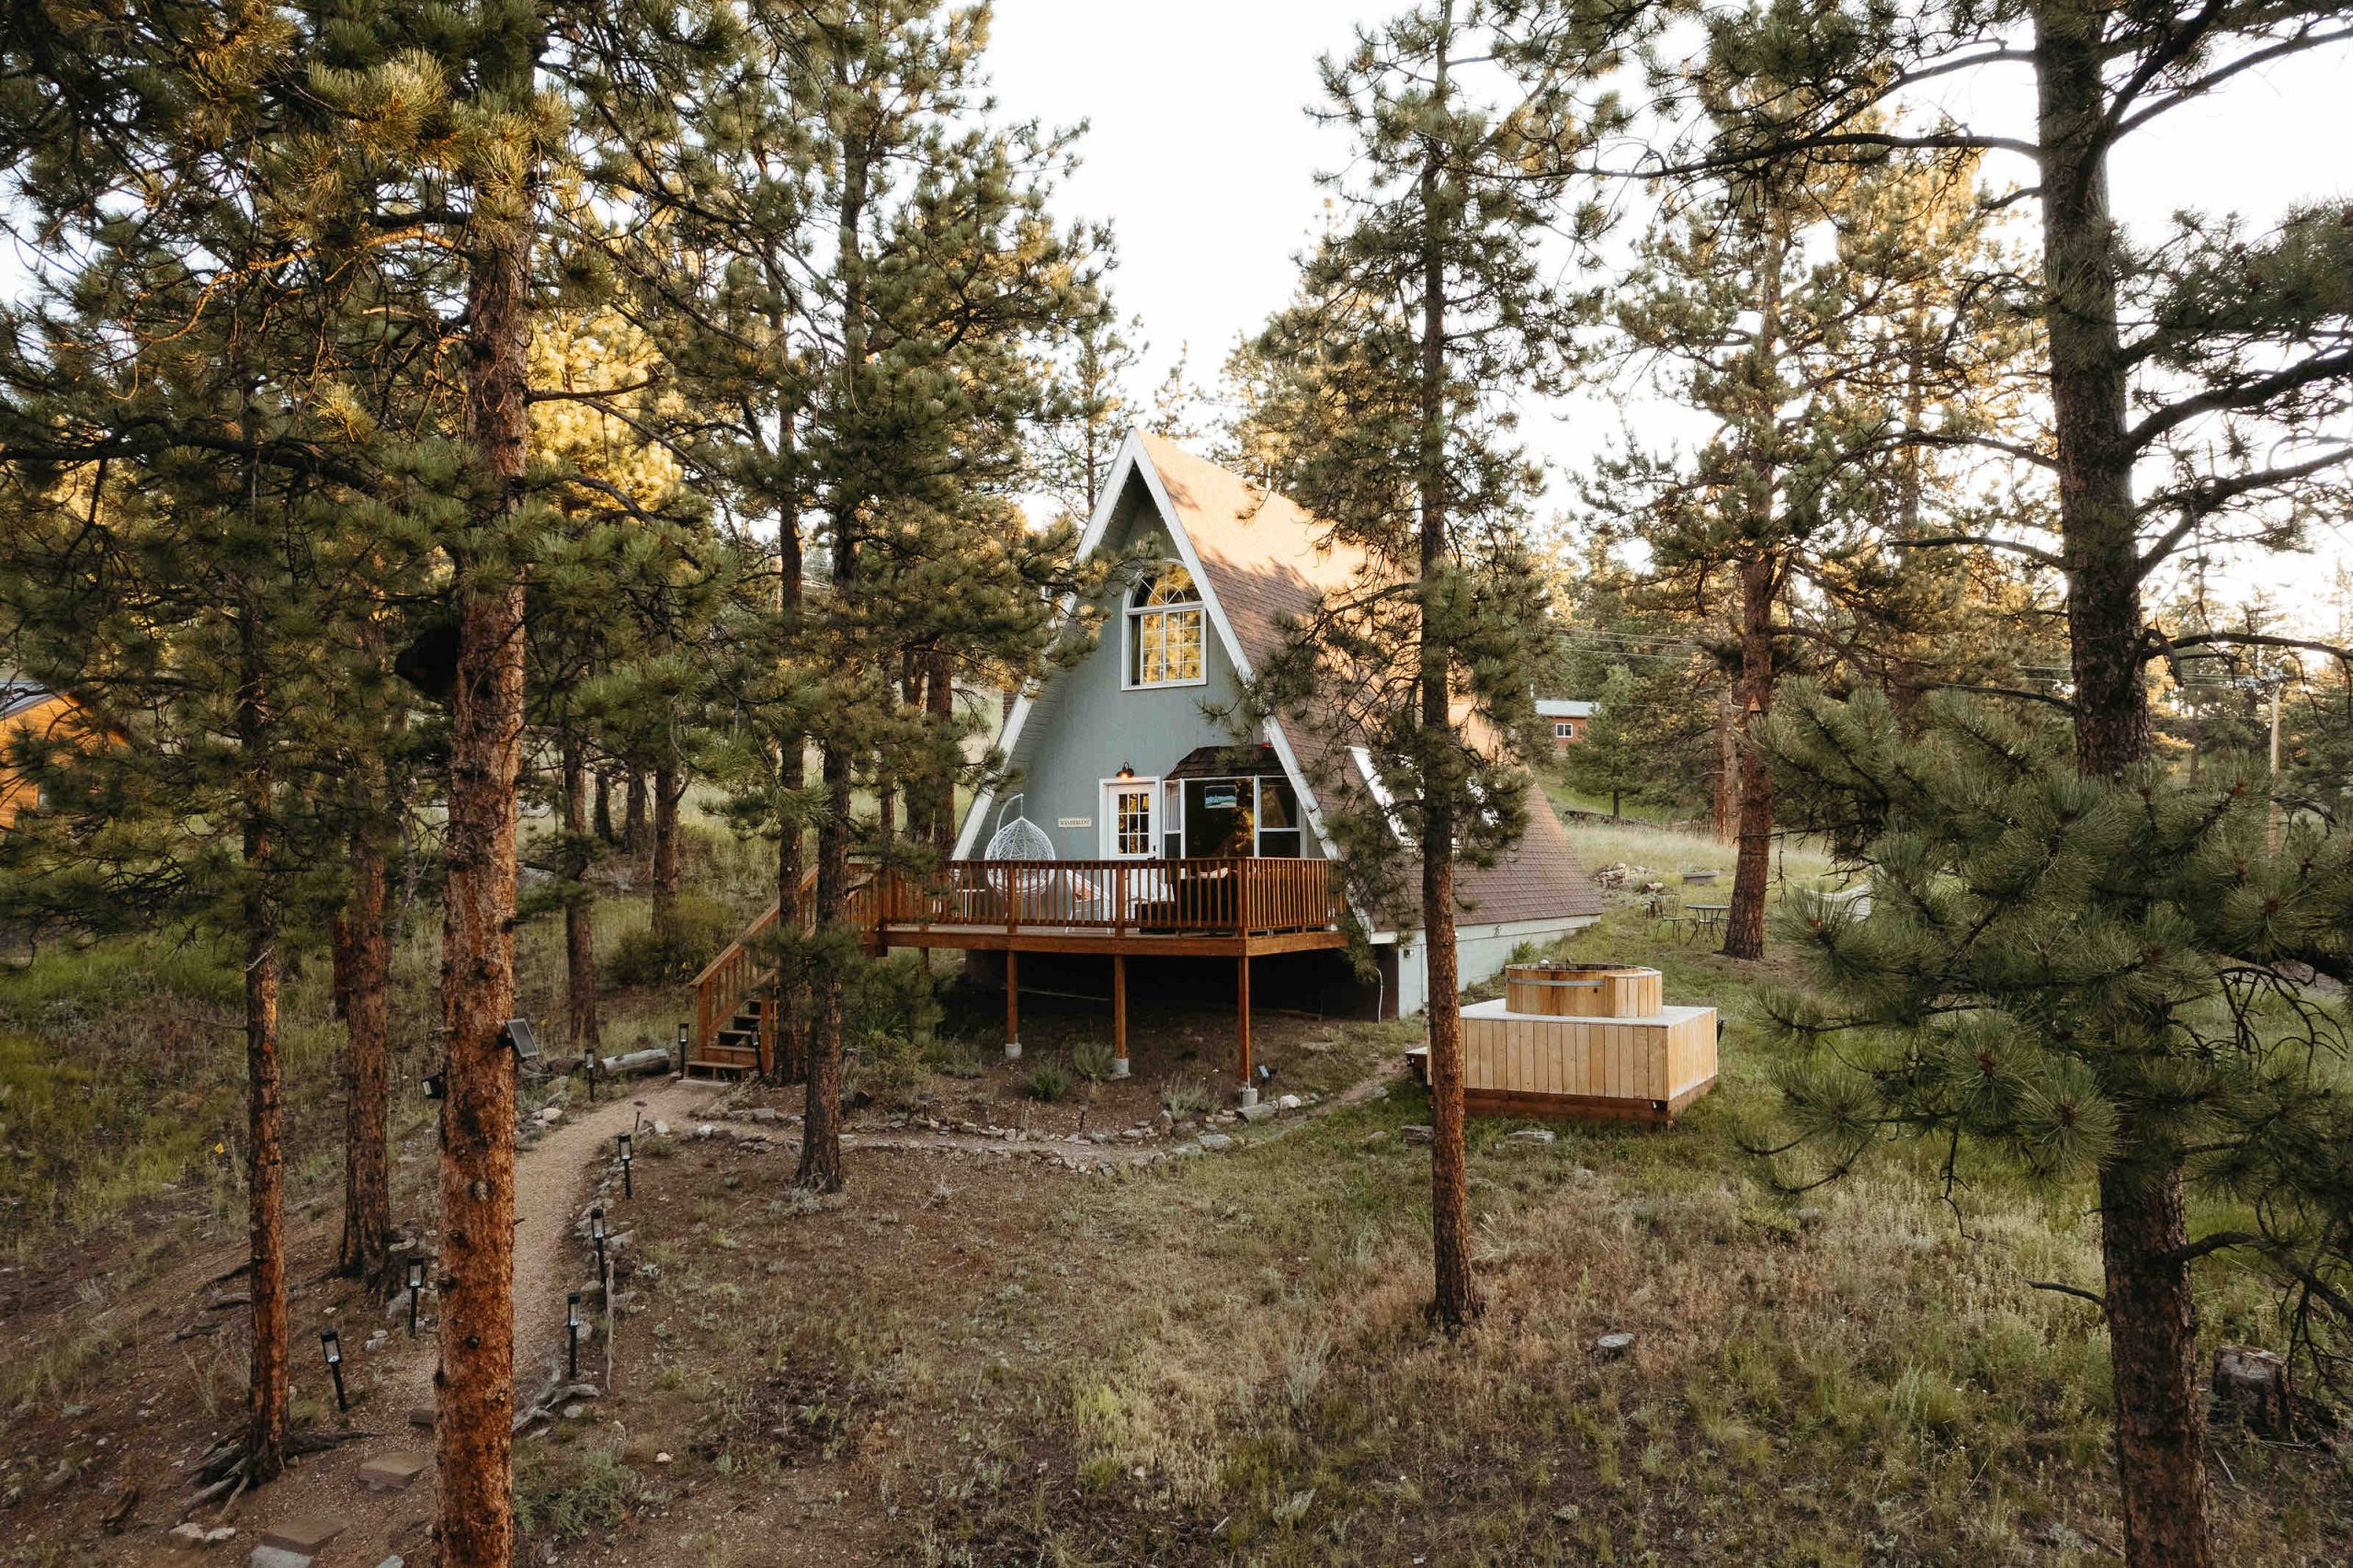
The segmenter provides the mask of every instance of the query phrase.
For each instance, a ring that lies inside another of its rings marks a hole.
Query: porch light
[[[419,1300],[425,1278],[425,1264],[422,1258],[412,1258],[407,1266],[406,1283],[409,1298],[409,1332],[412,1338],[415,1337],[417,1331]]]
[[[321,1331],[322,1354],[333,1380],[339,1411],[347,1412],[348,1407],[343,1378],[340,1369],[343,1360],[337,1330],[327,1328]]]
[[[1123,761],[1117,774],[1118,778],[1124,781],[1132,779],[1135,776],[1131,765]]]

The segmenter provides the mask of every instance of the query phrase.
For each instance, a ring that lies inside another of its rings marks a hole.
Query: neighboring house
[[[1538,699],[1534,705],[1540,720],[1550,724],[1556,754],[1565,752],[1570,745],[1583,738],[1592,717],[1593,705],[1590,701],[1561,699]]]
[[[10,753],[22,742],[44,738],[62,726],[69,724],[79,708],[72,699],[24,680],[0,679],[0,831],[11,827],[21,812],[39,806],[36,785],[17,775],[10,761]]]
[[[1081,550],[1120,553],[1141,544],[1163,564],[1108,605],[1100,644],[1087,659],[1017,701],[1002,740],[1018,804],[983,793],[967,815],[956,854],[980,856],[1000,820],[1019,814],[1045,831],[1060,858],[1103,859],[1235,855],[1317,860],[1336,852],[1324,832],[1317,792],[1301,755],[1318,743],[1294,726],[1270,721],[1254,745],[1236,746],[1233,733],[1203,708],[1231,702],[1238,680],[1264,665],[1282,642],[1284,620],[1310,610],[1320,592],[1345,587],[1362,562],[1352,551],[1322,545],[1323,528],[1292,504],[1163,439],[1137,433],[1121,449]],[[1460,965],[1465,986],[1494,974],[1520,941],[1546,942],[1595,920],[1601,907],[1556,815],[1531,785],[1524,841],[1493,867],[1461,869]],[[1426,1003],[1422,949],[1392,929],[1375,928],[1388,1006],[1409,1015]],[[1336,772],[1377,798],[1384,791],[1370,757],[1356,747]]]

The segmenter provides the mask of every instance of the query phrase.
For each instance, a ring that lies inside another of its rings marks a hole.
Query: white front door
[[[1157,779],[1131,778],[1108,780],[1102,785],[1103,798],[1101,843],[1103,856],[1112,858],[1146,858],[1158,855],[1157,803],[1160,791]]]

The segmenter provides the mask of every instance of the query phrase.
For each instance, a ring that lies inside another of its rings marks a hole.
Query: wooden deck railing
[[[859,924],[897,929],[933,926],[984,926],[1012,933],[1042,928],[1110,931],[1116,934],[1241,935],[1328,928],[1340,923],[1340,904],[1331,863],[1325,860],[1238,857],[1136,860],[950,861],[929,878],[892,871],[879,878],[848,915]]]
[[[1341,923],[1342,903],[1334,865],[1321,859],[1225,857],[1218,858],[1034,861],[953,860],[926,875],[890,869],[862,873],[845,899],[844,922],[881,934],[942,926],[983,927],[1006,932],[1081,930],[1138,936],[1244,936],[1335,928]],[[771,983],[772,969],[756,950],[777,924],[779,905],[772,904],[694,978],[697,1053],[710,1046],[748,996]],[[760,1056],[772,1061],[774,1010],[762,1010]],[[800,903],[807,910],[814,878],[803,878]]]

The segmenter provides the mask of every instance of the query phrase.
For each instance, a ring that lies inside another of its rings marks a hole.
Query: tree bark
[[[806,980],[796,954],[805,921],[801,884],[805,869],[804,836],[794,800],[807,781],[804,737],[796,730],[783,737],[779,746],[779,829],[777,879],[780,950],[776,1002],[779,1020],[776,1035],[778,1060],[768,1067],[779,1083],[805,1080],[810,1067]],[[778,610],[786,647],[797,639],[802,605],[804,567],[797,506],[788,505],[779,525],[779,573]],[[788,419],[784,439],[791,440],[791,426]]]
[[[2151,719],[2143,673],[2144,631],[2129,425],[2128,374],[2118,323],[2119,239],[2108,207],[2103,40],[2106,7],[2088,0],[2045,0],[2034,14],[2044,276],[2054,444],[2075,696],[2077,769],[2087,777],[2118,778],[2150,755]],[[2177,1257],[2187,1236],[2181,1156],[2162,1132],[2143,1133],[2130,1104],[2123,1106],[2119,1142],[2133,1162],[2101,1173],[2102,1239],[2127,1562],[2133,1568],[2209,1568],[2213,1560],[2188,1265]]]
[[[647,790],[643,771],[632,764],[625,769],[624,812],[621,839],[623,846],[633,854],[644,850],[647,843]]]
[[[956,775],[952,771],[933,782],[933,796],[927,808],[929,841],[936,854],[944,860],[952,856],[956,834],[955,811]],[[934,723],[944,733],[955,722],[953,671],[948,653],[937,652],[929,656],[926,667],[926,712]]]
[[[1477,1316],[1483,1308],[1471,1264],[1459,972],[1454,903],[1455,778],[1455,750],[1449,697],[1450,652],[1432,628],[1429,598],[1447,560],[1445,247],[1441,229],[1440,153],[1433,144],[1419,174],[1419,192],[1424,232],[1418,476],[1419,562],[1423,593],[1418,684],[1426,786],[1421,825],[1422,911],[1426,960],[1433,1139],[1431,1147],[1434,1290],[1431,1317],[1451,1334]],[[1442,110],[1448,100],[1448,36],[1438,45],[1434,97]],[[1440,33],[1450,34],[1451,0],[1440,6]]]
[[[1738,800],[1739,751],[1734,716],[1738,703],[1736,683],[1727,679],[1719,690],[1715,733],[1717,769],[1713,797],[1714,836],[1722,844],[1736,843],[1739,819]]]
[[[840,1077],[843,1040],[843,984],[838,962],[830,954],[816,966],[810,987],[811,1036],[802,1151],[795,1178],[799,1185],[825,1192],[838,1191],[844,1183],[840,1142]],[[843,279],[841,414],[853,410],[868,340],[861,231],[870,172],[867,149],[854,137],[846,142],[837,230],[837,256]],[[847,892],[850,813],[850,749],[838,736],[828,736],[820,754],[824,801],[818,825],[812,919],[821,940],[834,937]],[[858,556],[856,526],[858,497],[839,483],[828,508],[833,539],[834,599],[843,607],[855,603]]]
[[[244,1463],[246,1483],[256,1485],[276,1478],[284,1467],[290,1415],[289,1322],[283,1233],[284,1163],[280,1136],[282,1100],[278,1038],[280,912],[273,881],[277,847],[273,822],[275,782],[267,754],[269,687],[256,608],[247,603],[239,618],[242,672],[235,723],[244,764],[243,915],[246,931],[244,978],[248,1096],[247,1149],[250,1362]]]
[[[583,742],[568,730],[562,738],[560,757],[563,824],[569,846],[562,873],[569,885],[564,912],[566,970],[565,1008],[568,1044],[574,1052],[601,1046],[594,930],[595,902],[586,881],[591,866],[591,837],[587,808],[588,777]]]
[[[1738,747],[1738,844],[1734,878],[1722,952],[1728,957],[1752,960],[1763,956],[1765,904],[1769,879],[1775,793],[1769,763],[1751,737]],[[1743,666],[1740,691],[1745,726],[1753,726],[1770,707],[1773,696],[1772,613],[1777,591],[1773,558],[1761,554],[1740,562]]]
[[[389,994],[390,941],[387,922],[387,849],[381,829],[372,823],[353,835],[351,884],[343,911],[334,925],[335,966],[340,980],[347,1035],[345,1068],[345,1174],[344,1217],[336,1264],[337,1273],[368,1281],[380,1281],[389,1263],[392,1234],[389,1157]]]
[[[606,844],[617,846],[620,842],[611,811],[610,771],[603,767],[594,770],[594,792],[593,815],[594,830],[598,839]]]
[[[507,1568],[514,1548],[511,1427],[514,1402],[515,1064],[500,1033],[514,1006],[517,791],[524,720],[524,585],[510,557],[496,547],[457,553],[454,595],[460,641],[450,743],[442,982],[449,1027],[439,1176],[441,1328],[436,1384],[438,1422],[438,1528],[441,1568]],[[522,512],[529,434],[527,410],[535,153],[524,151],[520,174],[476,173],[468,249],[464,420],[483,522],[495,537]],[[529,99],[544,35],[537,15],[524,13],[484,42],[484,87],[519,113]]]
[[[672,950],[678,938],[678,903],[680,864],[680,801],[686,785],[676,759],[665,757],[653,771],[653,838],[651,862],[652,927],[657,941],[666,953]]]

